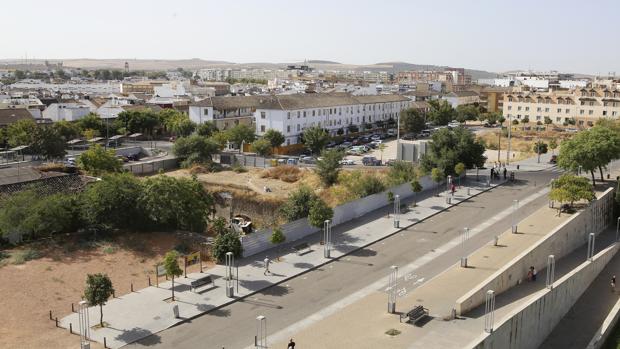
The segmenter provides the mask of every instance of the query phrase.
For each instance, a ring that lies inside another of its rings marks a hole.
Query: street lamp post
[[[394,196],[394,228],[399,228],[400,204],[400,194],[399,196],[398,194]]]
[[[509,164],[510,162],[511,141],[511,137],[512,121],[512,115],[510,114],[507,116],[509,117],[508,124],[508,142],[506,158],[506,164]]]
[[[388,313],[392,314],[395,313],[396,291],[396,286],[398,275],[398,267],[393,264],[390,268],[390,273],[388,283]]]
[[[468,227],[465,227],[461,235],[461,248],[462,252],[461,263],[461,267],[466,268],[468,267],[468,260],[465,247],[466,242],[469,238],[470,230]]]
[[[546,286],[548,289],[552,289],[554,281],[555,267],[555,259],[554,255],[548,255],[547,271]]]
[[[331,242],[331,222],[329,219],[324,221],[324,258],[330,258]]]
[[[513,208],[511,217],[512,223],[512,233],[516,234],[518,231],[517,223],[516,218],[516,213],[518,209],[519,203],[519,201],[517,200],[513,200],[513,203],[512,208]]]
[[[84,301],[79,302],[78,311],[79,330],[80,340],[80,349],[90,349],[90,343],[89,339],[90,335],[90,331],[88,306],[88,302]]]
[[[492,333],[494,324],[494,319],[495,299],[495,295],[493,290],[488,290],[486,294],[485,309],[485,332]]]
[[[256,349],[268,349],[267,345],[266,324],[266,317],[262,315],[261,315],[256,318],[257,321],[256,326],[256,333],[254,343],[255,341],[254,345]]]
[[[232,252],[227,252],[225,255],[226,270],[225,270],[226,292],[227,297],[232,298],[234,297],[234,291],[233,274],[232,269],[234,262],[234,256]]]

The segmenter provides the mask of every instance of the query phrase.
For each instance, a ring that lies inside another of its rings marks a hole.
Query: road
[[[415,225],[402,232],[380,241],[341,259],[285,282],[267,289],[251,297],[143,339],[130,347],[187,348],[244,348],[253,343],[256,326],[256,317],[264,314],[267,318],[267,332],[269,336],[304,319],[317,317],[316,313],[331,306],[336,306],[345,298],[385,277],[391,265],[407,265],[423,255],[432,252],[457,236],[464,226],[474,227],[510,207],[513,199],[523,199],[541,190],[543,185],[556,176],[557,172],[542,171],[520,174],[518,183],[503,185]],[[450,250],[417,269],[416,274],[427,280],[457,262],[461,255],[458,251]],[[505,231],[511,225],[509,216],[495,222],[469,240],[466,249],[473,251],[492,240],[493,236]],[[520,208],[519,216],[526,217],[548,201],[543,196]]]

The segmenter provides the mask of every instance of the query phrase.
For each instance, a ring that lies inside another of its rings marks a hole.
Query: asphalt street
[[[252,344],[256,330],[256,316],[261,315],[267,316],[267,335],[272,334],[312,315],[386,276],[391,265],[407,265],[421,256],[433,251],[458,236],[463,227],[474,227],[510,207],[514,199],[523,199],[541,190],[545,184],[558,175],[558,172],[542,171],[518,174],[518,182],[504,185],[482,194],[417,224],[403,231],[324,266],[272,287],[250,297],[158,333],[130,345],[130,347],[187,348],[244,348]],[[427,280],[441,272],[458,261],[462,252],[454,249],[435,257],[431,262],[420,267],[415,273]],[[508,216],[495,222],[469,240],[465,249],[472,251],[487,243],[510,227],[512,217]],[[544,195],[519,208],[518,216],[524,218],[548,202]]]

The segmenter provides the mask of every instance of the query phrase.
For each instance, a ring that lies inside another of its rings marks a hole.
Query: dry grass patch
[[[293,183],[298,181],[302,177],[302,172],[300,168],[296,166],[288,165],[282,165],[284,166],[279,166],[267,169],[263,171],[260,176],[262,178],[267,178],[278,179],[288,183]]]

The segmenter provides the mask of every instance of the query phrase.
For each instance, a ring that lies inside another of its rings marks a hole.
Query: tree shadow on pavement
[[[155,334],[148,330],[136,327],[128,331],[125,331],[115,337],[116,340],[121,341],[126,343],[130,343],[136,341],[143,345],[148,346],[159,344],[161,343],[161,338],[159,335]]]
[[[207,315],[212,315],[218,317],[228,317],[231,315],[231,311],[230,309],[218,308],[220,309],[216,309],[207,313]]]
[[[298,262],[293,264],[293,267],[303,269],[309,269],[314,267],[316,265],[314,265],[310,263],[300,262]]]
[[[351,253],[350,256],[363,257],[370,257],[378,255],[376,251],[365,248],[361,249],[360,249]]]

